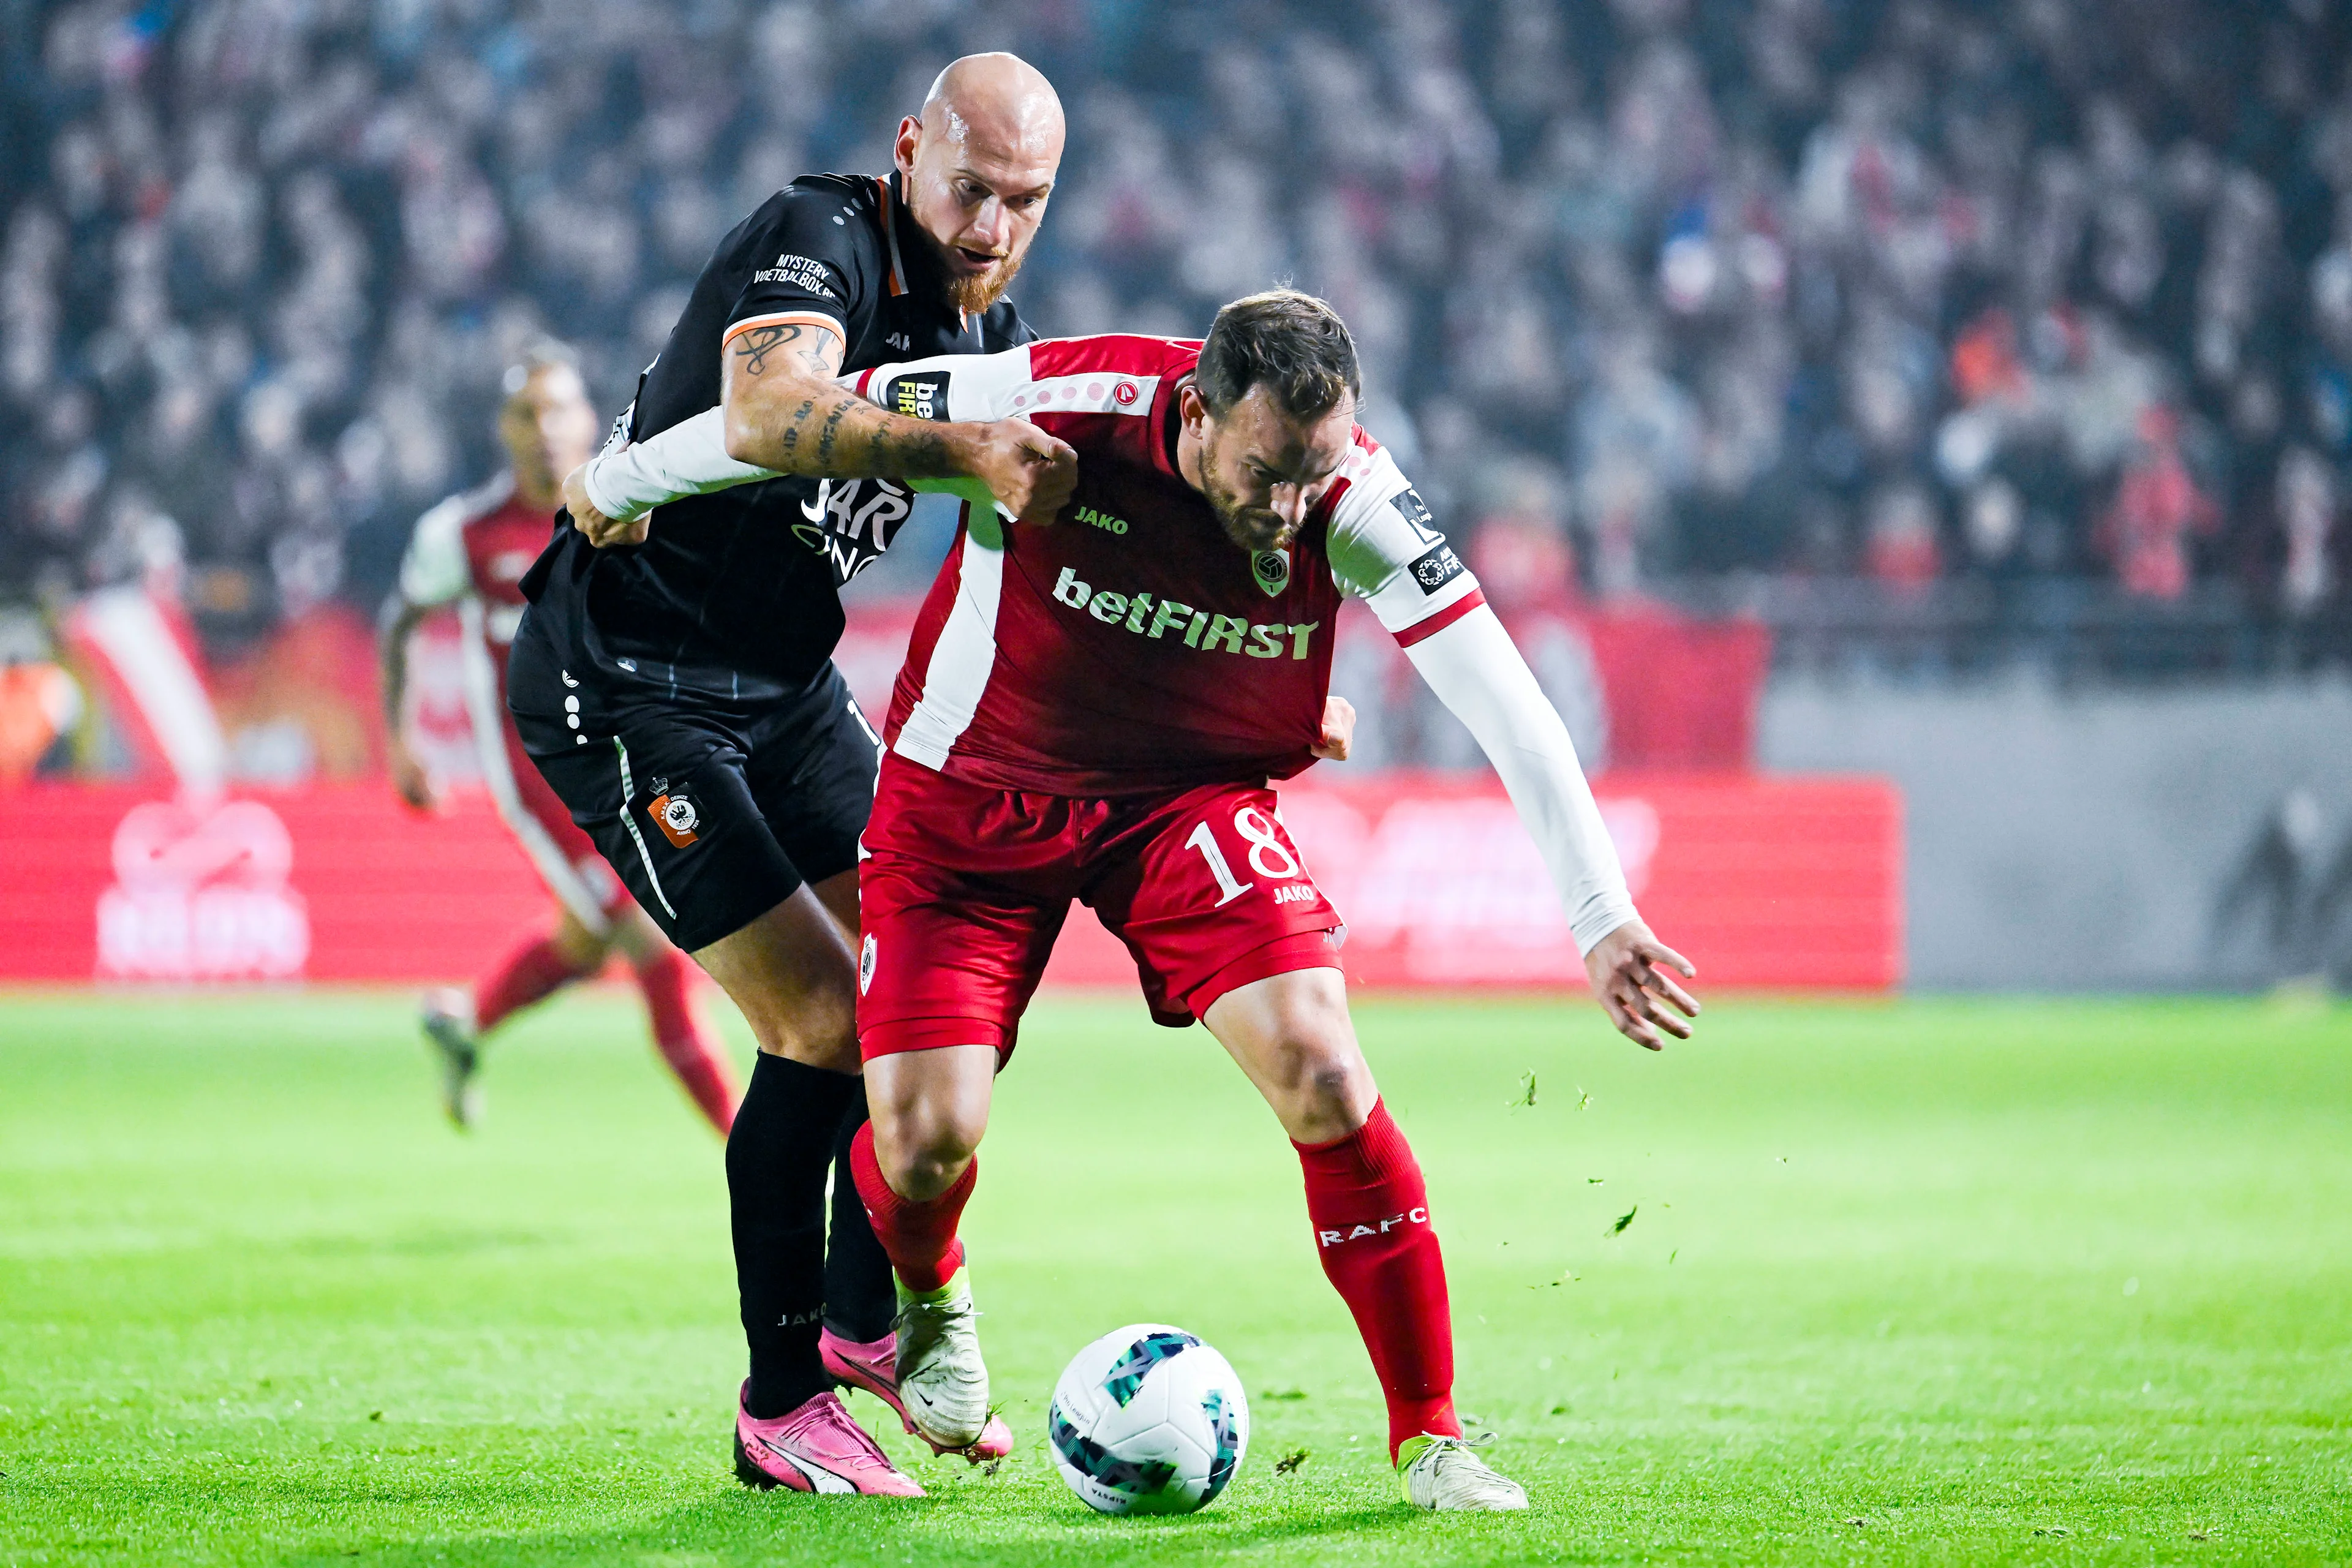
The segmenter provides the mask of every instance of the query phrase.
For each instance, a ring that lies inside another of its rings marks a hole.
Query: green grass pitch
[[[488,1125],[469,1138],[441,1126],[405,996],[382,993],[0,998],[0,1563],[2341,1563],[2352,1560],[2352,1011],[2227,1002],[1937,1001],[1841,1005],[1719,1000],[1696,1042],[1654,1058],[1617,1040],[1582,1002],[1362,1000],[1358,1022],[1390,1101],[1427,1170],[1454,1289],[1461,1403],[1535,1500],[1524,1517],[1436,1520],[1399,1502],[1369,1365],[1309,1247],[1295,1163],[1272,1120],[1204,1033],[1156,1030],[1130,999],[1043,1001],[1004,1079],[968,1226],[992,1372],[1021,1447],[994,1476],[892,1448],[931,1491],[908,1504],[751,1495],[730,1479],[726,1422],[740,1364],[719,1149],[656,1069],[626,993],[562,998],[496,1042]],[[1100,1331],[1144,1319],[1177,1321],[1225,1350],[1250,1386],[1254,1426],[1243,1473],[1201,1516],[1128,1521],[1088,1513],[1054,1476],[1041,1433],[1044,1401],[1065,1357]]]

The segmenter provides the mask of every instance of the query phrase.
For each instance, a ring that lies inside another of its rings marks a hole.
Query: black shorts
[[[858,839],[870,814],[882,742],[830,663],[801,691],[741,702],[612,669],[568,668],[526,618],[509,667],[509,702],[526,752],[623,881],[675,944],[690,953],[741,929],[799,889],[856,867]]]

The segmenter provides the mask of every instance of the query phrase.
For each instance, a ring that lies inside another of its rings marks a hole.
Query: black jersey
[[[781,478],[668,503],[653,511],[646,544],[596,551],[564,521],[523,585],[557,647],[592,668],[607,663],[668,683],[743,698],[804,688],[828,660],[844,626],[837,585],[877,557],[910,509],[907,491],[881,481]],[[1035,338],[1006,300],[972,318],[950,303],[929,240],[904,208],[898,178],[807,175],[779,191],[721,240],[614,436],[640,441],[719,405],[724,340],[744,327],[818,319],[844,336],[844,373],[921,355],[1001,352]]]

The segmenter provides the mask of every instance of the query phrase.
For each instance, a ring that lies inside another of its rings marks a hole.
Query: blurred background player
[[[479,1116],[481,1044],[504,1020],[572,983],[596,974],[615,951],[625,958],[643,994],[656,1048],[702,1114],[723,1136],[731,1125],[737,1095],[719,1037],[697,1005],[693,966],[645,916],[522,752],[505,702],[507,657],[524,605],[518,582],[546,542],[562,477],[592,452],[598,424],[568,350],[545,342],[508,370],[498,428],[510,467],[480,488],[450,497],[419,519],[383,616],[380,647],[392,778],[402,799],[422,812],[439,805],[441,788],[408,744],[404,721],[410,635],[429,613],[454,605],[462,625],[467,707],[484,778],[502,818],[557,901],[557,921],[499,960],[469,988],[436,990],[425,998],[422,1023],[441,1063],[444,1107],[457,1127],[470,1127]]]

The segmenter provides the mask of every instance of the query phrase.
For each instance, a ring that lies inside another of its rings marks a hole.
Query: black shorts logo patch
[[[1437,546],[1414,560],[1409,568],[1424,596],[1433,595],[1466,569],[1449,545],[1441,542]]]
[[[698,813],[691,801],[681,793],[666,793],[656,795],[648,804],[647,812],[652,820],[674,847],[683,848],[698,842]]]
[[[931,420],[946,420],[950,372],[929,372],[919,374],[903,374],[890,379],[879,402],[887,409],[902,416]]]

